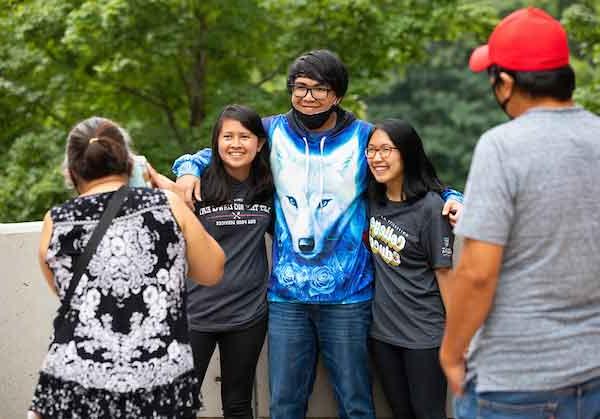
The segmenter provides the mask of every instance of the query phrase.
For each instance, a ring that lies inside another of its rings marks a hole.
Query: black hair
[[[431,191],[439,193],[444,190],[444,186],[438,177],[434,167],[424,151],[422,140],[414,128],[407,122],[397,119],[388,119],[376,124],[375,129],[380,129],[386,133],[400,153],[403,163],[403,193],[407,201],[421,198]],[[373,175],[369,172],[368,195],[370,199],[383,205],[387,202],[386,185],[376,181]]]
[[[496,65],[493,65],[488,68],[488,75],[493,78],[493,88],[498,87],[502,82],[499,74],[503,72],[509,75],[514,79],[515,87],[534,98],[549,97],[561,101],[571,100],[576,84],[575,73],[570,65],[551,70],[541,71],[516,71],[507,69]]]
[[[288,89],[291,93],[291,87],[294,83],[297,77],[306,77],[327,85],[334,91],[337,97],[341,97],[345,96],[348,86],[348,72],[344,64],[337,55],[328,50],[323,49],[321,50],[314,50],[306,53],[298,57],[291,65],[289,69],[287,81]]]
[[[87,182],[110,175],[130,175],[132,167],[125,131],[111,120],[99,117],[91,117],[77,124],[68,135],[66,149],[66,166],[71,180],[76,187],[79,180]]]
[[[252,109],[241,105],[233,104],[224,108],[213,127],[212,136],[212,155],[211,162],[202,178],[202,204],[213,204],[224,203],[232,198],[232,178],[226,171],[221,157],[218,150],[219,135],[225,119],[232,119],[238,121],[260,139],[264,139],[264,145],[253,160],[250,172],[251,189],[245,198],[246,202],[265,202],[272,198],[274,190],[272,174],[270,168],[267,136],[258,113]]]

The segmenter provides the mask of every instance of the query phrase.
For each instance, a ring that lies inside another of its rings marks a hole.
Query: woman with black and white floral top
[[[224,253],[178,196],[171,191],[147,188],[129,188],[124,202],[100,242],[72,296],[64,322],[56,329],[42,367],[30,410],[41,418],[195,418],[199,405],[198,397],[199,383],[193,371],[193,358],[189,343],[184,301],[186,276],[206,285],[217,284],[223,272]],[[108,119],[93,117],[78,124],[70,133],[67,141],[66,160],[69,180],[74,184],[79,196],[51,209],[44,219],[39,255],[42,270],[52,290],[63,300],[72,278],[75,262],[82,253],[108,202],[118,188],[126,184],[131,171],[131,161],[122,129]],[[173,184],[150,168],[156,186],[173,188]]]

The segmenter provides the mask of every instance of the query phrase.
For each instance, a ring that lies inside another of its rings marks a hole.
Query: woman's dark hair
[[[243,126],[265,142],[263,146],[256,156],[252,163],[249,180],[251,185],[251,189],[245,199],[249,202],[265,202],[272,198],[274,190],[272,174],[270,168],[267,136],[263,126],[261,118],[257,112],[242,105],[233,104],[225,107],[219,116],[213,128],[212,137],[212,155],[211,162],[202,178],[202,199],[208,204],[222,203],[232,199],[232,178],[226,171],[218,149],[219,136],[224,119],[232,119],[240,122]]]
[[[294,83],[297,77],[306,77],[327,85],[332,88],[338,98],[345,96],[348,86],[348,72],[343,62],[339,59],[337,55],[328,50],[315,50],[304,54],[297,58],[289,68],[287,82],[289,91],[291,92],[291,87]]]
[[[67,139],[65,165],[71,180],[76,187],[78,180],[89,181],[111,175],[130,175],[132,167],[128,145],[128,138],[124,130],[111,120],[99,117],[91,117],[77,124],[69,133]]]
[[[414,128],[408,123],[402,120],[394,119],[388,119],[376,125],[375,129],[380,129],[386,133],[400,153],[403,163],[403,194],[407,200],[419,199],[431,191],[440,193],[444,190],[444,186],[437,176],[435,169],[424,150],[422,140]],[[370,199],[382,204],[387,203],[386,185],[376,181],[373,175],[369,172],[369,179],[368,194]]]
[[[514,80],[515,85],[518,89],[534,98],[549,97],[562,101],[571,99],[576,86],[576,81],[574,71],[570,65],[551,70],[543,71],[533,71],[529,72],[509,70],[493,64],[488,70],[488,75],[494,79],[493,86],[495,88],[501,84],[500,72],[503,72],[511,76]]]

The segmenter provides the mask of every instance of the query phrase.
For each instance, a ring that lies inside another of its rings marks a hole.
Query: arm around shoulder
[[[169,191],[165,191],[174,215],[183,233],[186,243],[186,256],[188,264],[188,277],[199,284],[208,286],[217,284],[220,281],[224,271],[225,255],[219,244],[209,235],[193,213],[179,196]]]
[[[209,164],[212,158],[212,150],[209,148],[205,148],[192,155],[188,154],[181,156],[175,160],[172,166],[172,171],[178,178],[184,175],[193,175],[197,177],[200,177]]]
[[[447,216],[451,225],[455,226],[459,219],[463,208],[464,197],[462,193],[456,190],[450,188],[446,188],[440,195],[445,202],[442,211],[442,215]]]
[[[175,160],[172,167],[172,172],[177,176],[177,184],[183,189],[184,199],[188,206],[193,207],[193,196],[197,200],[201,200],[200,187],[200,178],[212,160],[212,150],[209,148],[205,148],[192,155],[188,154],[182,156]]]

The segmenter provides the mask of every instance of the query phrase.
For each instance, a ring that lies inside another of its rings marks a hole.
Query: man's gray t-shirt
[[[481,138],[475,150],[466,188],[464,210],[454,233],[460,236],[504,246],[502,264],[493,305],[487,319],[472,340],[468,358],[468,378],[476,377],[477,391],[511,391],[550,390],[584,382],[600,375],[600,118],[580,108],[543,109],[532,109],[516,119],[488,131]]]
[[[248,203],[244,199],[249,189],[248,183],[233,181],[232,190],[234,199],[221,205],[208,205],[202,201],[196,204],[196,214],[207,231],[222,247],[226,256],[226,260],[223,278],[217,285],[208,287],[197,284],[188,279],[186,283],[187,293],[187,301],[188,325],[191,330],[203,332],[220,332],[248,327],[266,315],[266,292],[269,274],[264,234],[272,228],[272,201],[261,203]]]
[[[452,261],[453,234],[447,218],[441,215],[444,202],[438,193],[429,192],[425,197],[413,201],[395,202],[389,201],[384,205],[373,202],[369,204],[369,240],[375,267],[375,287],[371,336],[376,339],[397,346],[410,349],[429,349],[439,347],[444,332],[445,311],[434,270],[440,268],[451,268]]]

